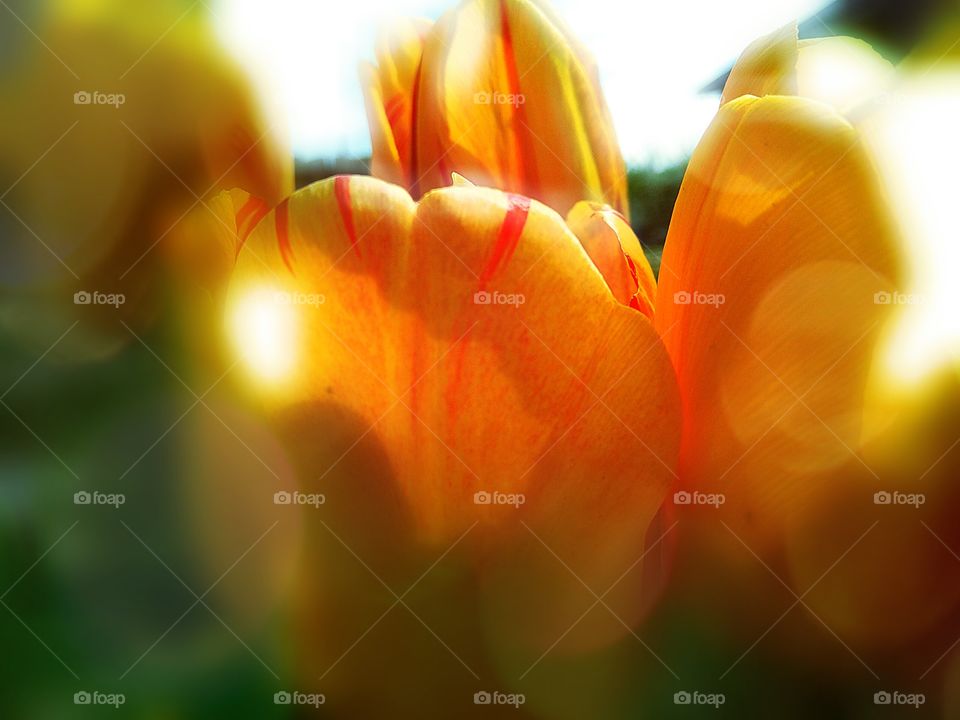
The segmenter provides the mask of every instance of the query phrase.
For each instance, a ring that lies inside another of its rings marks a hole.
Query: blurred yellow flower
[[[275,204],[293,188],[292,158],[236,67],[218,47],[202,9],[173,2],[138,8],[123,2],[83,2],[72,0],[47,3],[37,22],[38,42],[22,45],[16,63],[7,63],[0,84],[6,107],[0,119],[0,156],[6,179],[2,191],[5,242],[0,254],[0,282],[9,292],[10,303],[28,299],[36,311],[34,323],[49,310],[55,326],[63,328],[63,309],[75,291],[124,294],[121,317],[137,322],[155,314],[159,299],[154,281],[165,252],[178,246],[184,217],[223,189],[240,185]],[[84,308],[84,320],[94,321],[98,308]],[[6,322],[16,324],[16,314],[8,313]]]

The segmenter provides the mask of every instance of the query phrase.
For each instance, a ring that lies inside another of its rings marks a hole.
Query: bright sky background
[[[553,0],[553,4],[596,58],[624,154],[629,161],[667,163],[689,153],[716,110],[717,98],[699,95],[697,91],[724,70],[752,40],[796,18],[805,19],[830,3],[825,0],[638,0]],[[375,33],[395,16],[437,17],[460,0],[217,0],[214,7],[225,42],[243,61],[289,119],[291,138],[298,156],[304,159],[369,154],[369,139],[357,68],[360,60],[372,60]]]

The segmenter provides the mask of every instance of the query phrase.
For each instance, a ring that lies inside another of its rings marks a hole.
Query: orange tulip
[[[403,190],[374,179],[340,176],[300,190],[263,219],[241,245],[231,284],[230,302],[238,351],[268,401],[276,410],[302,403],[336,403],[367,420],[385,447],[393,473],[425,537],[448,540],[476,520],[498,525],[504,516],[472,501],[477,491],[526,492],[529,513],[559,499],[562,490],[584,496],[615,525],[620,506],[605,490],[619,477],[638,477],[620,499],[630,507],[630,523],[642,528],[659,505],[668,482],[677,431],[671,370],[648,318],[616,302],[573,234],[552,211],[523,197],[475,187],[455,187],[432,192],[416,205]],[[606,478],[584,487],[585,474]],[[635,458],[648,455],[650,462],[636,469]],[[621,448],[615,455],[605,451],[611,442]]]
[[[228,302],[236,350],[292,447],[312,448],[301,472],[306,479],[322,477],[321,488],[344,481],[345,456],[363,463],[365,482],[393,488],[419,541],[444,547],[472,527],[478,549],[532,540],[528,527],[593,587],[604,591],[638,563],[648,543],[647,531],[673,481],[680,429],[679,406],[672,367],[648,316],[626,306],[634,296],[649,301],[649,266],[643,266],[644,286],[617,301],[573,233],[552,210],[523,197],[466,185],[436,190],[415,204],[404,190],[375,179],[340,176],[297,191],[247,234],[242,217],[242,196],[222,196],[219,206],[238,230],[228,254],[237,256]],[[538,614],[531,613],[539,643],[550,643],[568,625],[582,598],[562,575],[536,591]],[[579,232],[593,247],[620,250],[618,234],[630,229],[601,208],[594,222],[582,207],[574,214]],[[613,592],[622,615],[636,622],[642,573],[636,573]],[[527,579],[556,573],[556,560],[538,543],[522,562]],[[547,594],[553,597],[553,611],[542,610]]]
[[[604,204],[582,186],[566,188],[567,222],[535,199],[509,192],[531,179],[492,166],[479,178],[503,188],[479,188],[450,171],[477,178],[476,166],[447,165],[442,183],[416,202],[400,187],[368,178],[337,177],[298,191],[271,212],[252,211],[248,197],[236,192],[217,201],[229,231],[220,237],[230,262],[236,257],[228,303],[236,352],[294,452],[310,487],[360,475],[379,489],[368,496],[375,507],[396,502],[418,542],[442,547],[471,532],[495,593],[510,589],[511,602],[492,599],[493,608],[523,618],[529,640],[548,643],[577,610],[545,565],[543,544],[597,592],[611,586],[619,613],[635,624],[648,586],[637,576],[617,587],[618,578],[648,549],[648,530],[674,488],[678,505],[706,493],[725,496],[722,518],[751,540],[780,542],[794,510],[812,505],[829,481],[862,448],[863,402],[874,355],[891,308],[875,298],[898,287],[902,275],[897,239],[869,154],[856,130],[830,106],[801,97],[738,98],[725,103],[691,159],[667,240],[659,289],[641,247],[616,204]],[[435,121],[488,124],[503,108],[463,104],[463,90],[445,100],[457,113],[419,112],[439,96],[432,61],[443,38],[450,41],[444,64],[460,59],[460,35],[499,7],[513,32],[553,31],[545,13],[527,1],[467,2],[424,36],[411,24],[386,80],[379,78],[378,95],[401,92],[411,74],[421,79],[384,114],[371,102],[377,169],[410,186],[411,159],[451,138]],[[483,146],[528,151],[512,132],[488,135]],[[504,36],[487,33],[483,42],[500,45],[492,66],[510,65]],[[605,630],[574,642],[581,649],[616,635]],[[433,156],[467,158],[459,142]],[[503,555],[529,538],[534,532],[540,544]],[[580,52],[563,45],[568,70]],[[566,87],[560,80],[547,78],[542,88]],[[519,507],[504,514],[498,496]],[[538,602],[520,600],[539,585]],[[530,104],[531,117],[551,110]]]
[[[849,413],[860,431],[846,433],[807,397],[808,419],[817,422],[814,411],[820,412],[826,434],[822,447],[832,444],[839,454],[815,473],[774,473],[780,482],[767,482],[766,503],[755,503],[755,515],[778,519],[784,542],[778,566],[799,592],[811,589],[804,603],[828,627],[872,663],[872,654],[896,652],[897,664],[921,680],[942,664],[934,661],[947,647],[939,640],[960,602],[960,582],[951,548],[958,547],[956,475],[960,456],[956,443],[958,374],[956,364],[938,355],[936,345],[916,348],[926,326],[943,324],[936,312],[953,312],[949,299],[940,298],[942,275],[924,266],[946,260],[958,229],[955,194],[944,181],[943,168],[955,167],[956,152],[951,152],[957,108],[956,24],[946,21],[936,35],[918,49],[896,70],[865,44],[845,37],[797,42],[795,28],[787,28],[753,44],[735,66],[723,95],[725,100],[744,94],[795,94],[829,103],[855,123],[884,182],[891,215],[895,215],[914,262],[904,305],[898,306],[892,291],[879,296],[892,304],[882,315],[862,317],[876,327],[862,338],[869,344],[851,350],[849,358],[876,345],[881,356],[871,369],[865,353],[853,387],[864,388],[864,400]],[[902,281],[889,230],[874,249],[887,248],[885,276]],[[831,379],[847,362],[842,360],[820,386],[836,393]],[[860,255],[874,271],[882,269],[872,258]],[[827,572],[843,556],[843,568]]]
[[[773,540],[789,517],[813,500],[831,471],[857,455],[863,439],[863,401],[874,358],[892,309],[877,298],[896,289],[903,278],[898,236],[873,163],[858,133],[829,106],[802,98],[749,96],[725,103],[691,159],[666,242],[657,297],[656,322],[674,362],[683,398],[685,423],[680,475],[687,490],[725,494],[724,518],[755,542]]]
[[[894,233],[868,156],[850,125],[824,105],[800,98],[769,97],[734,100],[724,106],[691,161],[667,242],[659,291],[636,237],[617,210],[587,201],[571,207],[566,226],[537,202],[465,185],[426,195],[418,206],[396,187],[343,177],[299,192],[250,232],[248,217],[237,216],[239,255],[232,300],[242,352],[277,408],[332,402],[373,427],[393,477],[425,538],[448,539],[488,512],[468,501],[495,477],[499,491],[530,495],[529,514],[550,507],[549,524],[574,537],[593,498],[576,502],[578,513],[558,510],[559,493],[602,492],[581,479],[601,468],[612,489],[650,472],[642,502],[619,505],[635,518],[633,549],[664,496],[664,480],[673,480],[670,456],[672,379],[659,368],[659,393],[638,377],[631,402],[591,429],[604,452],[562,442],[539,465],[534,462],[581,415],[585,394],[556,368],[566,369],[589,386],[608,360],[626,351],[649,363],[646,317],[654,317],[679,379],[684,419],[680,488],[727,493],[729,518],[764,537],[781,527],[789,507],[817,488],[816,478],[845,461],[860,441],[859,411],[878,336],[890,309],[874,299],[897,285],[900,273]],[[274,293],[325,297],[318,310],[273,305]],[[635,462],[650,447],[662,463]],[[548,461],[565,448],[572,454],[560,466]],[[539,474],[548,466],[556,477],[548,485]],[[585,571],[603,575],[617,562]],[[228,215],[242,206],[235,200],[224,205]],[[573,299],[589,287],[593,300]],[[633,432],[622,435],[624,414]],[[611,316],[626,324],[612,331]],[[469,2],[461,12],[486,6]]]
[[[624,216],[628,215],[625,168],[592,60],[544,3],[527,0],[468,0],[433,24],[411,22],[400,26],[382,40],[377,50],[378,67],[363,70],[373,147],[373,172],[377,176],[408,188],[416,199],[428,190],[449,185],[454,171],[477,184],[530,196],[565,214],[581,200],[608,204]]]
[[[429,193],[417,206],[398,188],[366,179],[341,177],[300,191],[261,222],[242,245],[230,292],[239,351],[275,409],[337,406],[368,429],[423,538],[443,542],[479,519],[492,531],[503,517],[471,502],[474,493],[490,489],[529,497],[523,512],[577,557],[580,536],[602,515],[598,546],[610,549],[610,562],[584,562],[583,573],[603,579],[636,550],[673,476],[671,439],[678,430],[671,368],[665,368],[647,317],[622,305],[650,298],[652,283],[627,227],[609,210],[580,205],[565,223],[534,201],[466,185]],[[768,536],[817,486],[816,480],[847,460],[860,441],[859,413],[877,339],[890,309],[874,297],[895,287],[900,272],[894,239],[872,167],[855,131],[824,105],[798,98],[740,99],[724,107],[693,157],[668,239],[654,319],[679,379],[684,415],[680,476],[684,489],[727,494],[726,516],[742,530]],[[338,446],[316,461],[318,473],[348,448]],[[597,394],[610,412],[585,411]],[[304,425],[298,443],[307,443],[317,428]],[[277,298],[301,298],[305,305],[278,303]],[[640,363],[621,381],[618,374],[632,362]],[[598,475],[607,482],[584,484],[583,478]]]

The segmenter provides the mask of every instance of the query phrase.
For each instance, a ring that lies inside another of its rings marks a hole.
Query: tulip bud
[[[373,172],[381,178],[406,185],[416,199],[429,190],[450,185],[453,171],[479,184],[535,198],[564,214],[580,199],[608,204],[624,216],[628,214],[625,167],[592,61],[543,4],[524,0],[468,0],[424,33],[426,25],[402,24],[378,53],[379,68],[364,70],[373,145]]]

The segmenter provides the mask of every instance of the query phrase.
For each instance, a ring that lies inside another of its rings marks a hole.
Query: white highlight
[[[256,378],[269,383],[277,383],[289,377],[294,368],[296,356],[297,326],[297,306],[283,300],[286,295],[273,288],[262,287],[244,292],[235,303],[230,315],[230,325],[231,337],[241,359]]]
[[[960,166],[960,146],[956,139],[960,121],[960,73],[942,72],[928,75],[917,81],[905,80],[901,89],[886,100],[887,106],[869,135],[879,164],[892,193],[891,200],[904,230],[907,256],[913,263],[907,292],[923,298],[923,302],[905,306],[889,349],[888,366],[895,376],[904,381],[918,381],[957,358],[960,351],[960,283],[957,278],[960,265],[960,199],[957,194],[956,175]]]

